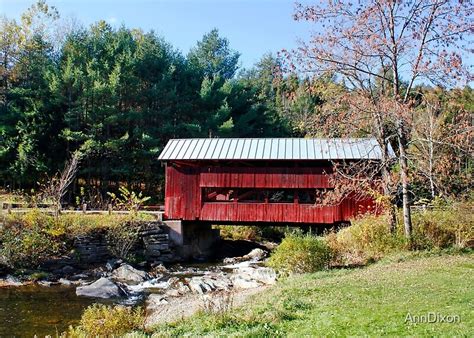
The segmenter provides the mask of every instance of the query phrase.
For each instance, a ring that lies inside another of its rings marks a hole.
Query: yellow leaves
[[[128,190],[124,185],[119,188],[120,195],[117,196],[115,193],[107,192],[107,193],[111,198],[116,207],[123,209],[128,210],[134,213],[136,213],[140,207],[147,201],[151,199],[151,197],[143,196],[142,192],[137,193],[133,191]]]
[[[69,330],[75,336],[81,333],[91,337],[106,336],[121,336],[135,330],[142,330],[144,323],[144,312],[142,308],[133,308],[119,305],[115,306],[109,306],[101,304],[93,304],[84,311],[78,328]]]
[[[272,267],[284,273],[299,273],[312,272],[326,268],[328,266],[330,257],[331,256],[330,249],[322,238],[317,237],[310,234],[293,233],[287,235],[279,246],[275,249],[270,258],[268,264]]]

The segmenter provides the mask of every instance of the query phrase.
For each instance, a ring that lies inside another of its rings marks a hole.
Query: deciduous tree
[[[403,204],[403,216],[406,236],[411,237],[411,222],[409,188],[409,171],[407,150],[411,133],[416,82],[423,81],[450,86],[471,78],[463,60],[469,52],[472,29],[472,1],[428,0],[373,0],[357,2],[340,0],[322,1],[315,5],[297,4],[294,19],[315,22],[317,28],[308,42],[302,42],[296,50],[282,52],[288,57],[290,69],[302,72],[334,73],[350,87],[350,93],[338,103],[343,103],[343,109],[335,111],[341,115],[336,118],[341,125],[348,121],[348,132],[364,130],[377,138],[383,150],[382,172],[385,179],[385,192],[389,193],[389,142],[396,141],[396,155],[399,165]]]

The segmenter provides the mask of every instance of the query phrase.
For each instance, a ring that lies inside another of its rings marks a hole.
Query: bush
[[[106,234],[107,240],[109,244],[109,251],[116,257],[121,258],[125,260],[129,260],[133,257],[130,257],[130,252],[137,243],[139,238],[139,234],[141,229],[140,223],[131,218],[126,221],[117,223],[109,227]]]
[[[285,233],[285,229],[281,227],[263,226],[216,226],[220,231],[221,238],[225,239],[234,240],[262,241],[268,240],[271,241],[278,241],[283,238]]]
[[[85,234],[101,229],[110,231],[111,247],[111,251],[121,258],[127,256],[130,243],[136,240],[138,223],[152,218],[147,215],[139,214],[131,216],[127,215],[62,214],[56,217],[37,210],[22,214],[9,214],[5,216],[0,232],[0,265],[5,265],[11,268],[35,268],[42,262],[68,252],[71,248],[70,244],[76,235]]]
[[[0,230],[0,258],[3,264],[11,268],[26,268],[35,267],[40,263],[45,260],[60,254],[65,250],[65,245],[63,236],[57,235],[54,230],[54,225],[53,218],[37,211],[34,211],[23,215],[10,215],[5,219],[3,227]]]
[[[110,215],[106,214],[90,214],[73,213],[69,214],[62,214],[56,219],[58,229],[61,229],[70,236],[74,236],[84,234],[101,229],[105,230],[118,225],[127,223],[131,221],[141,221],[154,220],[153,216],[145,214],[139,213],[135,215],[126,215],[114,214]]]
[[[101,304],[93,304],[86,309],[82,316],[78,327],[69,329],[69,336],[105,337],[120,336],[135,330],[143,330],[145,319],[143,308],[134,308],[119,305],[113,306],[109,306]]]
[[[255,241],[259,239],[258,227],[252,226],[216,226],[220,231],[220,235],[222,239],[237,240],[244,240]]]
[[[328,267],[331,255],[330,249],[324,240],[309,233],[304,235],[300,232],[294,232],[286,235],[286,236],[281,243],[274,251],[269,258],[268,265],[283,273],[305,273],[318,271]]]
[[[389,222],[388,215],[382,215],[378,216],[372,215],[366,215],[352,221],[351,226],[342,229],[337,232],[331,232],[324,237],[333,254],[332,259],[332,265],[364,265],[370,261],[377,260],[388,253],[405,247],[406,243],[402,235],[398,232],[394,235],[389,230]]]
[[[331,232],[324,237],[333,254],[332,265],[363,265],[370,261],[377,260],[391,253],[412,250],[425,250],[455,248],[464,248],[470,239],[474,238],[474,221],[471,204],[454,204],[454,205],[442,208],[413,212],[412,217],[413,229],[411,241],[407,240],[404,236],[402,217],[398,217],[399,221],[395,234],[390,233],[388,227],[389,221],[387,215],[376,216],[372,215],[366,215],[352,221],[352,225],[337,232]]]
[[[464,248],[469,240],[474,238],[474,218],[472,212],[472,204],[466,203],[459,203],[447,208],[429,210],[413,213],[413,231],[412,248],[420,250],[423,249],[442,249],[451,247]]]

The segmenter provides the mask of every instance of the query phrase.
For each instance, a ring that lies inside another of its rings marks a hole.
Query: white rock
[[[147,299],[147,303],[160,304],[167,304],[169,303],[163,295],[157,294],[150,294]]]
[[[221,268],[230,269],[238,269],[242,267],[248,267],[256,264],[254,263],[256,262],[247,261],[246,261],[234,264],[231,264],[225,265]]]
[[[149,278],[148,274],[144,271],[136,269],[131,266],[127,264],[122,264],[119,268],[115,269],[112,273],[112,278],[125,282],[127,282],[138,283],[143,282]]]
[[[205,289],[201,280],[200,280],[195,277],[194,277],[188,282],[188,286],[193,293],[204,294]]]
[[[4,284],[10,286],[20,286],[24,284],[16,277],[11,275],[7,275],[5,279],[3,281]]]
[[[232,277],[233,286],[236,288],[243,289],[255,288],[261,286],[259,285],[261,284],[256,281],[241,275],[236,275]]]
[[[169,297],[179,297],[181,295],[178,289],[170,289],[166,291],[165,295]]]
[[[223,276],[220,278],[214,279],[213,282],[215,287],[220,290],[227,290],[231,288],[232,284],[232,283],[228,277],[227,276]]]
[[[276,277],[277,279],[276,273],[273,269],[266,267],[242,267],[237,270],[237,274],[241,275],[248,276],[249,279],[255,280],[264,284],[268,284],[271,285],[276,283]]]
[[[259,248],[255,248],[245,255],[240,257],[236,257],[226,258],[223,261],[224,264],[235,264],[241,262],[247,261],[256,262],[260,261],[267,256],[267,252]]]
[[[57,281],[62,285],[64,285],[68,286],[73,284],[72,281],[69,280],[64,278],[61,278]]]
[[[267,253],[263,250],[259,248],[255,248],[248,254],[244,256],[247,260],[248,259],[255,261],[259,261],[266,257]]]
[[[50,287],[52,284],[52,282],[48,281],[38,281],[37,284],[41,286],[48,287]]]

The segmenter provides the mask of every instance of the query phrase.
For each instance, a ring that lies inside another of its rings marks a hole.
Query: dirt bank
[[[237,290],[227,293],[217,293],[204,295],[188,294],[184,296],[164,299],[161,295],[150,295],[146,303],[147,315],[146,326],[150,328],[158,324],[175,322],[181,319],[191,316],[200,310],[204,310],[205,308],[217,310],[228,307],[237,307],[242,305],[252,296],[261,292],[270,286],[261,286],[256,288]]]

